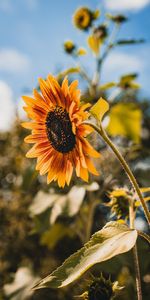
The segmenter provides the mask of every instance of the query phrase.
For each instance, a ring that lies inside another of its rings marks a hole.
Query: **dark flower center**
[[[57,106],[54,110],[49,112],[47,116],[46,121],[47,135],[50,142],[54,149],[62,153],[67,153],[73,149],[76,143],[75,136],[72,131],[72,125],[70,120],[69,115],[66,110],[59,106]]]

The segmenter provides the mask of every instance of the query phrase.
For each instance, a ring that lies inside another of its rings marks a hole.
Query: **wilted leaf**
[[[10,299],[14,300],[18,300],[22,299],[23,300],[28,299],[28,297],[32,295],[33,291],[32,292],[31,288],[36,281],[39,280],[39,277],[34,277],[31,270],[27,267],[20,267],[15,274],[14,281],[11,283],[5,284],[4,287],[4,292],[6,296]]]
[[[84,198],[85,194],[85,188],[83,187],[73,186],[69,192],[68,194],[61,196],[62,195],[57,195],[58,197],[56,201],[54,202],[50,215],[50,223],[53,224],[55,224],[54,223],[58,217],[60,215],[64,213],[68,215],[67,216],[71,217],[75,215],[79,210]]]
[[[58,197],[58,195],[56,194],[44,193],[46,192],[39,191],[35,197],[32,203],[29,208],[29,209],[31,216],[33,216],[43,213],[47,208],[51,207]]]
[[[128,251],[135,245],[137,237],[137,231],[135,230],[129,229],[126,225],[120,224],[117,222],[108,222],[103,229],[95,233],[91,238],[89,242],[85,244],[83,248],[82,248],[74,254],[69,257],[60,267],[38,283],[33,289],[47,288],[45,287],[58,288],[63,287],[69,284],[78,278],[86,271],[95,264],[105,261],[115,256]]]
[[[107,130],[110,135],[115,136],[119,135],[127,137],[134,141],[134,142],[139,143],[141,134],[142,111],[139,108],[135,103],[118,103],[112,107],[109,116],[110,118]]]
[[[97,182],[93,182],[90,184],[84,185],[84,188],[88,191],[96,191],[100,188],[98,183]]]
[[[103,118],[103,117],[108,110],[109,110],[109,106],[108,102],[101,97],[96,103],[90,110],[90,113],[97,119],[101,122]]]

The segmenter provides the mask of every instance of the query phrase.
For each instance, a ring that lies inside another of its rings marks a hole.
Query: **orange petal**
[[[86,161],[89,172],[93,174],[94,175],[98,176],[99,174],[92,162],[88,157],[84,158],[86,159]]]
[[[41,124],[37,122],[38,123],[28,122],[24,122],[20,124],[22,125],[21,126],[24,128],[33,130],[31,129],[38,129],[36,130],[40,129],[44,129],[45,128],[45,124],[44,123],[42,124],[41,122]]]
[[[88,182],[88,177],[89,177],[87,169],[81,167],[80,170],[80,176],[84,181]]]
[[[52,93],[51,92],[51,91],[48,85],[44,80],[40,78],[39,81],[41,91],[45,100],[50,106],[55,105],[56,105],[56,101]]]
[[[68,160],[67,160],[66,175],[66,181],[67,185],[69,185],[72,177],[73,172],[73,168],[72,163]]]
[[[23,140],[27,143],[36,143],[40,141],[42,142],[46,142],[47,140],[47,136],[45,135],[36,134],[34,135],[30,135],[28,136]]]
[[[85,154],[90,156],[93,157],[97,158],[101,156],[100,155],[90,144],[86,139],[82,138],[81,137],[82,142],[82,146]]]
[[[65,77],[62,83],[62,90],[64,94],[65,98],[67,96],[69,92],[68,81],[67,77]]]

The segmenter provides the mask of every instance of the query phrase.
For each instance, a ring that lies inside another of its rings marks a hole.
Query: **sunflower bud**
[[[102,24],[103,25],[100,25],[93,30],[93,33],[94,37],[100,40],[102,40],[106,38],[108,34],[106,25]]]
[[[89,287],[87,293],[87,299],[90,300],[101,300],[99,299],[108,300],[112,300],[118,291],[120,291],[121,287],[118,286],[118,282],[114,282],[114,283],[109,279],[105,279],[101,274],[100,278],[95,278]]]
[[[117,216],[117,219],[124,218],[128,218],[129,214],[129,203],[131,199],[131,194],[130,196],[129,192],[124,189],[117,189],[113,191],[109,194],[110,201],[111,200],[108,204],[111,208],[111,212]]]
[[[73,17],[73,22],[76,27],[81,30],[86,30],[90,28],[94,20],[98,18],[99,16],[99,11],[97,11],[97,10],[93,12],[94,11],[92,11],[87,7],[82,7],[78,9],[77,9],[74,14]]]
[[[110,14],[106,14],[106,17],[112,21],[119,24],[123,23],[129,20],[128,19],[126,16],[119,14],[114,16]]]
[[[71,54],[72,54],[76,47],[74,43],[70,40],[69,40],[65,42],[64,43],[64,49],[66,53]]]

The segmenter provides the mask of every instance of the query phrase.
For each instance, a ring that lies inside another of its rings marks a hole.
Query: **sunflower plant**
[[[100,200],[95,198],[91,200],[91,191],[85,186],[82,200],[76,213],[84,208],[85,216],[87,211],[91,213],[85,222],[78,217],[80,223],[79,234],[82,239],[83,245],[79,250],[66,259],[62,265],[45,278],[37,282],[33,289],[50,288],[61,288],[67,286],[78,279],[93,266],[103,264],[119,255],[127,252],[132,249],[136,273],[136,285],[138,300],[142,299],[142,295],[139,263],[136,239],[141,235],[149,244],[150,240],[146,234],[135,229],[134,224],[138,207],[142,208],[149,225],[150,223],[150,215],[148,210],[146,198],[142,193],[149,192],[149,188],[142,190],[139,186],[135,177],[120,150],[108,135],[115,137],[119,135],[124,138],[128,138],[136,143],[140,142],[141,123],[142,113],[136,103],[130,102],[126,111],[127,103],[118,103],[118,94],[109,96],[107,101],[105,100],[106,92],[112,88],[119,88],[119,96],[125,93],[133,94],[139,87],[134,81],[136,74],[126,74],[121,77],[118,83],[106,83],[105,86],[100,83],[102,67],[105,59],[113,48],[123,45],[139,43],[143,40],[117,40],[118,29],[127,21],[127,16],[107,14],[102,24],[100,11],[94,11],[87,7],[81,7],[74,13],[73,22],[76,28],[88,34],[87,43],[90,50],[94,55],[96,62],[96,70],[91,79],[84,69],[78,62],[76,66],[55,76],[48,75],[46,79],[39,79],[39,85],[40,91],[34,90],[33,97],[22,96],[26,105],[24,109],[31,121],[22,123],[23,128],[31,130],[31,134],[25,138],[25,142],[33,145],[26,155],[29,158],[37,158],[36,169],[42,175],[47,174],[47,184],[56,183],[61,188],[65,188],[71,184],[75,177],[80,178],[87,183],[91,180],[100,176],[100,160],[102,155],[99,150],[99,137],[113,152],[131,183],[133,189],[119,188],[112,187],[107,196],[111,201],[106,206],[111,208],[111,212],[117,215],[116,220],[108,222],[91,236],[95,208],[100,204]],[[105,280],[102,276],[93,281],[89,288],[79,297],[85,299],[114,299],[118,284],[112,283],[111,280]],[[54,221],[66,208],[66,201],[64,195],[58,195],[53,201],[47,202],[46,208],[54,207],[53,211]],[[77,61],[81,55],[86,55],[84,48],[78,48],[74,42],[69,40],[64,43],[64,51]],[[87,91],[81,98],[81,93],[78,87],[78,79],[70,83],[65,75],[73,73],[77,74],[89,83]],[[136,131],[128,126],[135,112],[131,108],[137,108],[136,121]],[[107,113],[113,125],[104,126],[105,117]],[[127,119],[120,124],[120,114],[124,112]],[[59,205],[60,213],[55,212],[57,205],[53,205],[56,200]],[[114,117],[113,112],[119,107],[119,114]],[[87,227],[86,237],[83,233],[83,227]],[[59,235],[62,228],[56,225]],[[45,236],[51,239],[51,231]],[[118,131],[117,121],[122,129]],[[111,188],[109,181],[106,186]],[[93,191],[96,195],[97,188]],[[85,203],[89,199],[89,204]],[[110,128],[113,128],[113,133]]]

